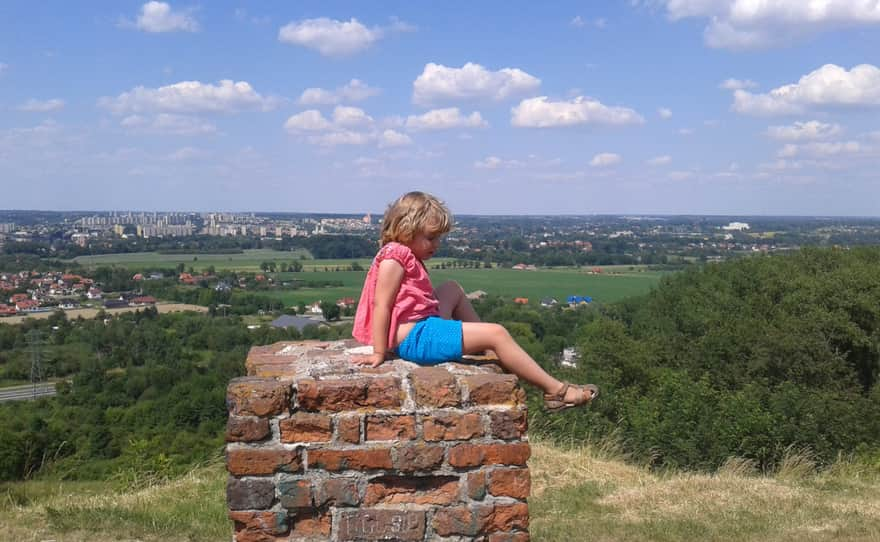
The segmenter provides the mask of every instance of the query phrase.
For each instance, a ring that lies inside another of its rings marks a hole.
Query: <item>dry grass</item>
[[[133,491],[111,489],[105,484],[90,482],[30,482],[13,486],[0,493],[0,539],[21,542],[97,542],[209,541],[229,539],[231,535],[231,524],[227,521],[224,494],[225,472],[221,462],[192,471],[179,479]]]
[[[533,484],[530,506],[532,540],[543,542],[593,540],[602,542],[657,541],[841,541],[865,542],[880,540],[880,476],[877,467],[843,460],[817,473],[808,454],[792,452],[775,476],[760,475],[750,461],[731,459],[714,474],[660,473],[623,461],[614,447],[599,449],[581,446],[564,448],[533,440],[530,464]],[[105,484],[82,482],[29,482],[0,488],[0,539],[26,542],[197,541],[229,540],[231,525],[226,517],[224,493],[225,471],[220,463],[196,470],[179,479],[140,490],[114,491]]]
[[[826,471],[817,472],[811,454],[791,451],[774,476],[759,476],[753,462],[732,458],[714,474],[676,473],[653,473],[647,469],[612,460],[597,459],[597,454],[588,448],[561,450],[540,442],[534,442],[531,463],[534,498],[530,501],[533,540],[572,540],[572,533],[591,533],[589,540],[607,541],[651,540],[784,541],[791,540],[822,541],[829,540],[880,541],[880,473],[842,461]]]

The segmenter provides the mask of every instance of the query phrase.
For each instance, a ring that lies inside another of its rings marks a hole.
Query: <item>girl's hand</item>
[[[373,353],[375,354],[356,356],[352,358],[352,362],[358,365],[366,365],[374,368],[379,366],[386,360],[386,355],[381,353]]]

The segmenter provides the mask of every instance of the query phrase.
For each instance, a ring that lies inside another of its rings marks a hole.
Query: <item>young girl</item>
[[[492,350],[497,354],[499,365],[543,390],[545,407],[550,410],[559,410],[589,403],[599,392],[594,385],[579,386],[558,381],[543,370],[513,339],[502,325],[481,322],[459,284],[450,281],[433,290],[424,261],[432,257],[437,250],[441,237],[451,230],[452,217],[445,205],[435,197],[421,192],[409,192],[388,206],[382,224],[380,248],[367,274],[354,322],[353,335],[361,343],[373,346],[373,354],[356,360],[355,363],[376,367],[394,356],[423,365],[431,365],[460,359],[462,355]]]

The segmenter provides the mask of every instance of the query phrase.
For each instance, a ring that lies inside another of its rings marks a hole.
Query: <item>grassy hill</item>
[[[533,485],[530,503],[532,541],[569,541],[573,540],[616,541],[656,540],[661,541],[872,541],[880,539],[880,471],[879,467],[841,461],[817,474],[809,458],[792,453],[774,475],[757,475],[745,461],[731,461],[714,474],[674,472],[657,473],[624,461],[615,453],[583,447],[568,450],[540,441],[532,443],[533,455],[530,464]],[[228,539],[231,531],[224,502],[225,470],[219,460],[172,481],[157,483],[139,479],[137,490],[121,488],[125,483],[31,481],[0,486],[0,530],[8,540],[74,542],[151,541],[168,540],[209,541]]]

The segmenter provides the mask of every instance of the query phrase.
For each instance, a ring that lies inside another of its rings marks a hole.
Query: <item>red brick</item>
[[[479,509],[477,513],[482,532],[488,533],[498,531],[503,531],[520,530],[527,531],[529,526],[528,506],[524,503],[504,504],[506,505],[497,504],[493,506]]]
[[[427,407],[453,407],[461,405],[461,392],[455,377],[444,368],[434,367],[421,367],[411,371],[410,376],[414,393],[413,399],[418,406]]]
[[[273,504],[275,497],[275,483],[273,477],[247,478],[239,478],[228,476],[226,492],[227,498],[227,504],[230,510],[258,510],[269,509]]]
[[[388,469],[392,468],[391,450],[386,448],[340,450],[334,449],[308,449],[308,469],[322,469],[330,471]]]
[[[508,505],[479,505],[443,508],[437,509],[434,516],[432,525],[436,534],[443,536],[459,535],[464,536],[472,536],[497,532],[518,531],[527,531],[529,522],[527,505],[523,503],[517,503]]]
[[[420,444],[416,445],[402,446],[395,448],[395,457],[394,468],[402,472],[429,471],[434,470],[440,467],[443,461],[444,453],[444,448],[440,446],[423,445]]]
[[[269,475],[278,472],[294,472],[300,470],[301,462],[298,450],[290,450],[274,448],[238,448],[236,449],[227,449],[226,454],[227,469],[229,473],[236,476],[259,475]]]
[[[310,508],[313,502],[311,484],[309,480],[299,479],[283,479],[278,482],[279,501],[282,507],[287,509]]]
[[[528,443],[480,444],[470,444],[464,443],[450,447],[448,458],[450,466],[461,468],[485,465],[513,465],[524,466],[530,455],[530,448]]]
[[[488,542],[530,542],[530,536],[528,532],[514,532],[512,533],[493,533],[488,536]]]
[[[315,504],[320,507],[329,503],[336,506],[357,506],[360,502],[360,498],[356,479],[352,478],[330,478],[322,481],[318,486],[318,490]]]
[[[331,532],[332,519],[329,512],[307,511],[303,510],[298,512],[293,519],[292,535],[291,540],[299,540],[311,538],[316,538],[326,540],[329,536]]]
[[[490,473],[488,487],[490,493],[495,496],[505,496],[520,499],[524,499],[528,498],[530,491],[530,475],[528,469],[496,469]]]
[[[329,442],[332,437],[332,429],[330,416],[322,414],[302,412],[296,412],[290,417],[279,421],[280,435],[280,440],[285,443],[300,442]]]
[[[403,392],[398,378],[391,377],[318,380],[308,378],[297,381],[297,399],[300,407],[307,410],[314,410],[336,412],[366,408],[399,408],[402,403]]]
[[[226,442],[252,442],[262,440],[270,434],[269,420],[267,418],[230,416],[227,421],[226,438]]]
[[[492,436],[501,439],[521,439],[526,435],[527,427],[527,415],[526,410],[516,409],[506,410],[492,411],[490,414],[490,425]]]
[[[472,508],[464,506],[450,507],[440,508],[436,510],[433,516],[432,526],[436,535],[443,536],[451,536],[455,535],[470,536],[476,535],[479,531],[479,527],[474,514]]]
[[[249,377],[240,377],[232,380],[227,388],[227,408],[230,414],[241,416],[253,416],[266,417],[276,415],[286,411],[289,407],[290,383],[267,378]]]
[[[467,487],[467,494],[470,499],[477,500],[483,500],[486,495],[486,472],[483,470],[469,473],[468,472],[466,481]]]
[[[383,540],[392,540],[401,542],[424,541],[426,520],[424,511],[415,511],[372,509],[363,509],[347,510],[343,509],[339,511],[338,535],[340,540],[374,541]]]
[[[463,414],[453,413],[445,413],[425,417],[423,423],[423,430],[424,440],[429,441],[452,440],[466,440],[477,437],[483,436],[483,425],[482,416],[477,412]]]
[[[348,415],[344,416],[340,415],[337,419],[337,437],[339,441],[357,444],[360,443],[360,415]]]
[[[414,416],[398,416],[376,415],[368,415],[365,420],[365,440],[369,441],[374,440],[411,440],[415,438],[415,420]]]
[[[493,405],[500,404],[519,405],[525,403],[525,394],[522,388],[518,386],[517,376],[506,374],[501,375],[491,374],[464,376],[463,381],[469,392],[469,402],[478,405]]]
[[[284,535],[289,529],[286,513],[269,511],[252,512],[248,511],[230,511],[227,516],[234,521],[235,540],[243,542],[270,541],[278,540],[276,535]]]
[[[459,501],[459,478],[455,476],[436,476],[414,477],[385,476],[372,479],[367,487],[364,501],[364,505],[389,504],[420,504],[447,505]]]

